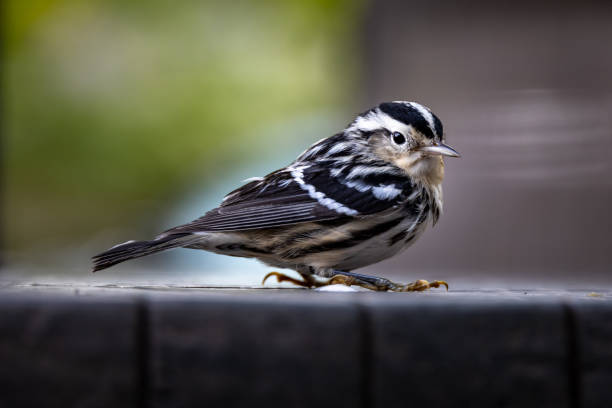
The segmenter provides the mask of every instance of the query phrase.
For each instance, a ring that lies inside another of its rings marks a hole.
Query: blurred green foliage
[[[189,188],[189,183],[207,183],[223,177],[224,171],[234,163],[250,160],[275,141],[256,138],[264,128],[289,117],[346,105],[358,71],[355,49],[359,40],[355,35],[360,21],[361,3],[349,0],[319,1],[142,1],[12,0],[4,2],[3,22],[3,140],[5,247],[16,252],[38,247],[50,249],[87,239],[107,228],[136,225],[149,214],[157,212]]]

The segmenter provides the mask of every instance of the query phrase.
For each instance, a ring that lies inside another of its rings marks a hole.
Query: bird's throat
[[[439,186],[442,182],[444,178],[444,162],[442,157],[436,156],[427,157],[411,155],[402,157],[396,160],[394,164],[402,169],[414,180],[432,188]]]

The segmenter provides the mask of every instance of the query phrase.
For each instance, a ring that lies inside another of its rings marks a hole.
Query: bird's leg
[[[437,288],[443,285],[448,291],[448,284],[444,281],[435,281],[429,282],[425,280],[418,280],[409,284],[403,284],[395,283],[387,279],[379,277],[348,272],[338,271],[333,271],[333,275],[327,284],[344,284],[348,286],[354,285],[377,291],[387,291],[404,292],[423,291],[432,288]]]
[[[349,286],[356,285],[370,290],[379,291],[410,292],[419,291],[424,291],[431,288],[437,288],[444,285],[448,291],[448,284],[444,281],[435,281],[429,282],[425,280],[418,280],[409,284],[402,284],[393,282],[385,278],[349,272],[337,271],[335,270],[331,272],[331,276],[329,280],[325,282],[318,281],[314,276],[310,274],[300,273],[303,280],[296,279],[290,276],[277,272],[270,272],[263,278],[262,285],[270,277],[274,276],[279,283],[286,281],[302,287],[313,288],[336,284],[343,284]]]
[[[284,274],[277,272],[269,272],[263,279],[262,286],[268,278],[272,276],[276,277],[278,284],[285,281],[290,282],[296,285],[309,288],[314,288],[324,286],[328,284],[327,282],[319,282],[311,275],[303,273],[300,273],[303,279],[303,281],[294,278]]]

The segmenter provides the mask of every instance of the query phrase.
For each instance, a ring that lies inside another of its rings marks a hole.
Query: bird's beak
[[[421,147],[418,150],[428,155],[434,155],[453,157],[461,157],[460,153],[455,150],[451,147],[447,145],[440,143],[435,143],[434,145]]]

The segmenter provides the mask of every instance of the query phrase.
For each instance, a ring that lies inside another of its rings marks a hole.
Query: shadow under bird
[[[381,104],[361,114],[341,132],[315,143],[288,166],[273,172],[262,178],[255,178],[227,195],[219,206],[192,222],[169,229],[150,241],[131,241],[115,246],[93,258],[95,272],[125,261],[177,247],[205,250],[232,256],[255,258],[271,266],[296,270],[302,277],[303,281],[277,272],[270,272],[264,279],[274,275],[279,282],[286,281],[310,288],[340,283],[384,291],[416,291],[444,285],[448,288],[447,282],[418,280],[409,284],[394,283],[388,279],[351,272],[356,269],[387,259],[410,246],[422,233],[429,221],[434,225],[442,212],[442,183],[444,176],[444,156],[459,157],[459,153],[445,144],[442,122],[426,107],[414,102],[395,101]]]

